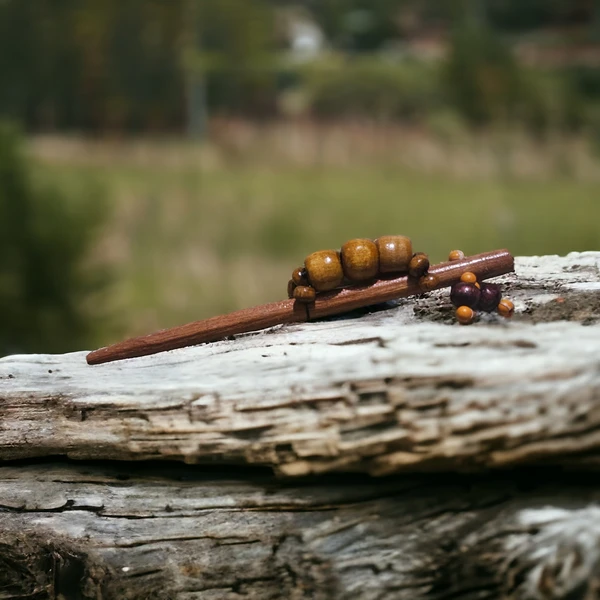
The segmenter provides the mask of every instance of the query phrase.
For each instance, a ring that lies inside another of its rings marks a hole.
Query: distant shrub
[[[0,328],[0,355],[18,352],[59,352],[77,349],[87,342],[91,327],[83,306],[90,293],[97,290],[103,279],[101,271],[85,264],[95,232],[104,221],[106,206],[97,190],[86,190],[84,196],[76,198],[67,197],[56,188],[42,184],[35,179],[31,165],[23,150],[21,140],[15,127],[0,123],[0,313],[2,320]]]
[[[310,101],[310,108],[314,115],[320,117],[360,116],[372,119],[419,119],[442,103],[437,67],[416,62],[387,62],[376,55],[371,57],[355,57],[345,60],[320,61],[309,65],[303,72],[303,78]]]
[[[518,126],[524,126],[534,134],[542,135],[549,131],[564,130],[579,130],[585,127],[588,119],[587,99],[600,91],[600,79],[595,72],[584,69],[569,69],[563,70],[526,67],[518,63],[507,43],[486,27],[467,23],[457,29],[451,41],[450,52],[441,73],[447,96],[466,121],[475,126],[509,122]]]
[[[458,28],[452,37],[449,56],[444,66],[443,79],[448,96],[455,106],[470,123],[477,125],[484,125],[494,121],[510,119],[518,114],[524,93],[524,84],[519,67],[507,46],[487,28],[468,22]]]

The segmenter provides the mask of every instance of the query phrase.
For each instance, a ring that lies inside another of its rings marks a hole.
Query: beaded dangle
[[[450,297],[452,303],[456,308],[456,317],[460,324],[467,325],[473,323],[477,317],[477,311],[490,312],[496,311],[505,318],[511,318],[514,312],[514,305],[511,300],[502,297],[500,285],[494,283],[478,282],[477,277],[474,273],[467,271],[461,275],[460,281],[452,285]],[[449,255],[449,261],[464,259],[464,253],[459,250],[452,250]]]

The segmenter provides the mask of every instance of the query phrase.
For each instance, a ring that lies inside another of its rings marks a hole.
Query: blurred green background
[[[0,352],[59,352],[93,347],[133,335],[284,297],[289,274],[310,251],[339,246],[349,238],[403,233],[437,262],[457,247],[469,254],[506,246],[515,254],[547,254],[600,248],[600,0],[1,0],[0,13]]]

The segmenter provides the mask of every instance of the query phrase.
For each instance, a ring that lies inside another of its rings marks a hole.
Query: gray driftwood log
[[[6,461],[0,471],[0,598],[51,598],[208,598],[370,598],[443,599],[459,598],[600,599],[600,278],[600,253],[578,253],[563,257],[518,258],[515,274],[501,278],[508,296],[515,300],[517,315],[509,322],[491,315],[472,327],[454,325],[447,293],[441,292],[329,321],[276,328],[213,344],[95,367],[86,365],[84,352],[61,356],[13,356],[0,360],[0,458]]]

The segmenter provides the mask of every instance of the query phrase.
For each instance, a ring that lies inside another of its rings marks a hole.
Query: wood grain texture
[[[449,600],[453,599],[590,600],[597,598],[600,582],[600,489],[580,479],[557,479],[559,473],[543,471],[501,474],[495,477],[415,476],[375,479],[358,476],[335,476],[309,481],[277,481],[266,474],[222,473],[184,465],[160,466],[109,466],[46,463],[40,466],[0,467],[0,597],[7,599],[118,600]]]
[[[264,465],[289,476],[338,471],[363,471],[378,475],[414,470],[472,470],[546,462],[596,465],[600,462],[600,396],[599,253],[577,253],[564,257],[538,257],[517,259],[516,274],[499,278],[518,309],[511,322],[488,314],[476,325],[461,328],[454,321],[447,290],[399,301],[396,306],[319,322],[282,326],[229,340],[93,367],[86,365],[84,352],[60,356],[12,356],[0,360],[0,459],[64,455],[76,459],[173,459],[187,462]]]

